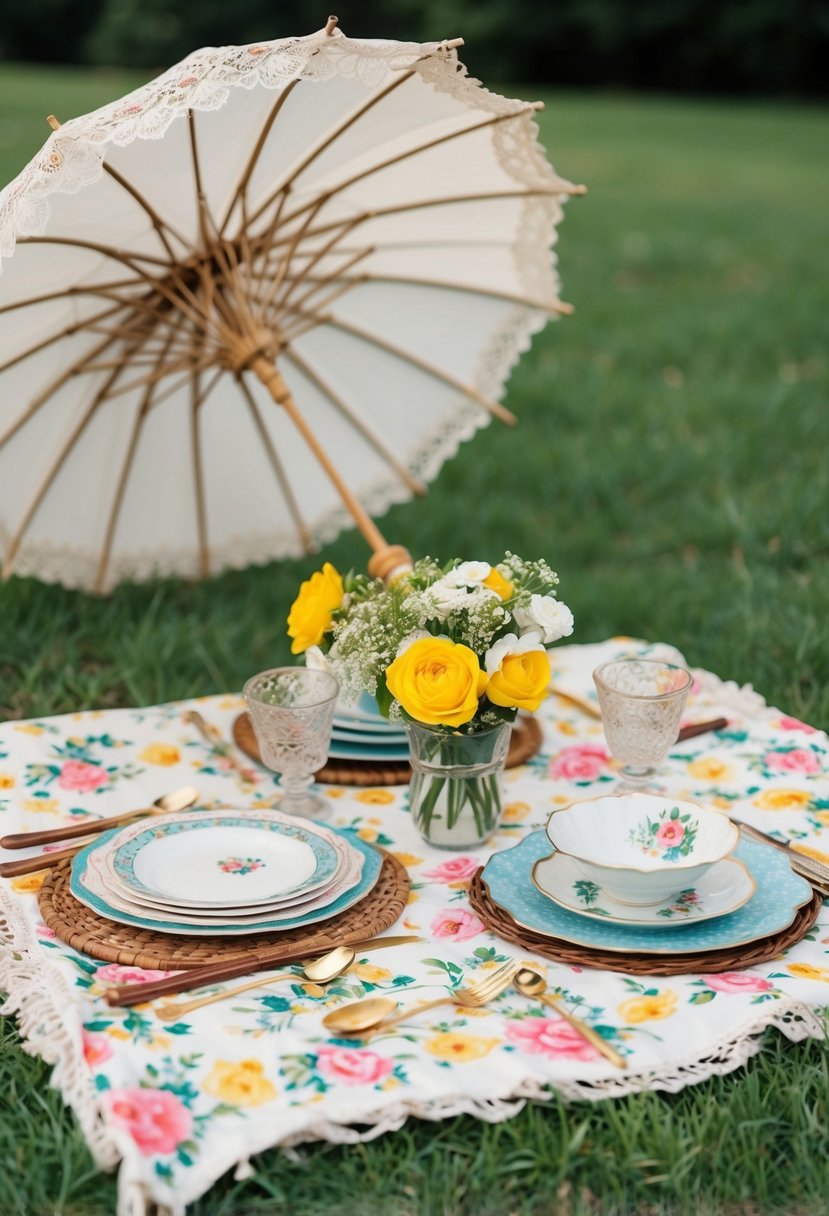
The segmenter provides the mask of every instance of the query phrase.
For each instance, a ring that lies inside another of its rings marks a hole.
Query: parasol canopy
[[[202,50],[119,101],[54,128],[42,151],[0,195],[0,542],[2,569],[104,592],[124,577],[196,576],[312,550],[355,521],[374,553],[372,572],[387,575],[408,556],[385,539],[372,519],[423,488],[462,441],[492,417],[514,420],[499,402],[508,374],[534,332],[569,307],[559,301],[552,243],[566,196],[584,191],[557,177],[537,139],[536,105],[502,98],[468,77],[457,57],[457,41],[423,45],[347,39],[331,18],[325,30],[306,38]]]

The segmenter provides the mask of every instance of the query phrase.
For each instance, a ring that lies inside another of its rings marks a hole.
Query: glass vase
[[[457,733],[413,722],[406,722],[412,770],[412,777],[409,789],[409,805],[414,824],[423,838],[434,847],[453,850],[471,848],[483,843],[498,826],[503,814],[502,774],[510,741],[511,724],[504,722],[493,728],[470,734]]]

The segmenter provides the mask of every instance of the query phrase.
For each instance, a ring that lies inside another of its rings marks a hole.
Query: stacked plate
[[[77,899],[107,919],[153,931],[192,935],[228,935],[297,929],[336,915],[362,899],[378,881],[382,862],[381,854],[354,835],[270,811],[185,812],[138,822],[103,834],[78,854],[72,866],[71,890]]]
[[[409,760],[409,753],[406,733],[401,724],[390,722],[380,715],[375,699],[365,694],[355,706],[347,708],[339,707],[335,716],[329,755],[331,759],[397,762]]]
[[[492,855],[482,871],[490,897],[518,925],[544,937],[604,952],[673,956],[723,950],[759,942],[788,928],[813,895],[810,884],[793,872],[785,855],[774,847],[742,836],[733,852],[707,866],[702,874],[677,885],[674,891],[644,904],[631,902],[596,881],[572,855],[553,848],[547,832],[537,830],[511,849]]]

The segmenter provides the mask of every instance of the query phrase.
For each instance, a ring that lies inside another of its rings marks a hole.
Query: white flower
[[[481,561],[465,561],[450,571],[445,577],[453,586],[468,586],[472,587],[482,584],[489,575],[492,568],[489,563]]]
[[[400,641],[396,651],[396,658],[398,658],[404,653],[417,641],[431,636],[427,630],[423,629],[416,629]]]
[[[484,662],[486,672],[490,677],[499,671],[504,661],[509,655],[538,650],[544,651],[540,635],[536,632],[528,632],[519,638],[516,634],[509,634],[495,642],[486,652]]]
[[[306,667],[312,670],[319,670],[333,674],[332,666],[327,657],[318,646],[311,646],[306,649],[304,657]]]
[[[529,607],[518,607],[513,611],[516,622],[524,634],[529,630],[540,631],[541,638],[545,645],[549,645],[561,638],[569,636],[573,633],[574,621],[573,615],[567,605],[552,596],[532,595]]]
[[[453,577],[456,572],[452,571],[428,588],[424,595],[434,607],[440,620],[444,620],[453,612],[472,607],[483,599],[489,599],[496,595],[489,588],[483,587],[481,583],[467,582],[458,583]]]

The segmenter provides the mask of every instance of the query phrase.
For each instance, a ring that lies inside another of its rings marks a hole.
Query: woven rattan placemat
[[[276,944],[307,949],[309,954],[343,945],[357,944],[381,933],[395,923],[405,908],[410,888],[410,880],[403,864],[384,852],[380,876],[374,888],[360,901],[331,920],[309,927],[267,934],[255,933],[241,937],[183,936],[155,932],[117,923],[100,916],[74,898],[69,888],[70,860],[56,864],[39,893],[39,904],[44,923],[62,940],[78,951],[104,961],[153,969],[186,969],[242,957],[256,959],[262,950],[272,950]]]
[[[316,775],[316,781],[326,784],[373,786],[407,784],[411,777],[411,769],[407,761],[393,762],[332,759]],[[540,750],[543,738],[541,728],[537,720],[531,717],[518,720],[512,732],[506,767],[513,768],[525,762]],[[245,712],[236,718],[233,725],[233,736],[236,746],[250,758],[261,762],[258,744],[249,715]]]
[[[822,908],[822,899],[817,893],[798,912],[792,924],[786,929],[760,941],[737,947],[694,954],[663,956],[605,951],[576,945],[539,934],[520,925],[492,899],[480,868],[471,879],[469,897],[472,908],[486,926],[500,937],[532,953],[557,962],[636,975],[659,975],[666,976],[699,973],[711,973],[744,969],[774,959],[799,941],[814,924]]]

